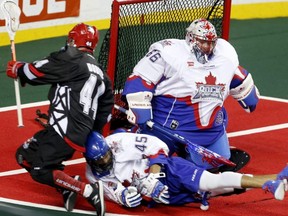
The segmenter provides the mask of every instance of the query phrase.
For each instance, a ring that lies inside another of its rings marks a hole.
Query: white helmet
[[[204,64],[208,62],[208,60],[212,58],[217,39],[217,34],[215,28],[210,22],[205,19],[201,18],[201,19],[194,20],[186,30],[187,31],[186,36],[186,41],[189,46],[190,46],[191,50],[195,55],[197,59],[200,63]]]

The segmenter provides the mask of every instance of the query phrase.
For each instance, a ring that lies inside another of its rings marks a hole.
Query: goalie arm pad
[[[239,104],[243,107],[246,112],[253,112],[256,108],[257,102],[258,104],[260,94],[257,88],[254,84],[251,74],[248,74],[248,75],[241,84],[234,88],[230,89],[230,94],[233,98],[237,100]]]
[[[126,94],[126,98],[128,103],[129,109],[127,115],[127,119],[130,123],[135,124],[143,124],[147,121],[151,119],[152,119],[152,110],[151,101],[153,96],[151,92],[145,91],[141,92]]]

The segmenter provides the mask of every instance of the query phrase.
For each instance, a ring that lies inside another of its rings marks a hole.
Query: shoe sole
[[[73,211],[74,208],[76,203],[77,195],[79,195],[75,192],[73,192],[71,191],[68,197],[67,201],[64,205],[64,206],[66,209],[66,210],[70,212]],[[77,175],[73,178],[76,180],[80,181],[81,179],[79,175]]]
[[[104,192],[103,185],[102,181],[98,181],[99,192],[101,207],[101,215],[99,216],[104,216],[106,211],[106,207],[104,199]]]
[[[285,196],[285,190],[287,187],[287,181],[286,179],[282,181],[281,182],[275,191],[274,196],[276,200],[283,200]]]

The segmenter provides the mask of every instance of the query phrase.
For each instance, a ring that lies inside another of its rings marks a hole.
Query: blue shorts
[[[182,158],[173,156],[167,159],[168,164],[165,164],[162,171],[166,174],[165,178],[158,179],[164,184],[168,186],[170,198],[169,197],[170,204],[175,205],[182,205],[188,203],[197,202],[197,198],[196,194],[199,190],[199,186],[200,178],[204,170],[196,166],[191,162]]]

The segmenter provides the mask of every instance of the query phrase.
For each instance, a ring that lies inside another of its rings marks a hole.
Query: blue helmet
[[[92,131],[88,136],[86,143],[86,151],[84,154],[84,156],[87,162],[90,166],[92,170],[92,171],[96,171],[99,175],[105,173],[110,170],[113,166],[113,158],[112,153],[110,148],[106,142],[104,137],[100,134],[96,132]]]

